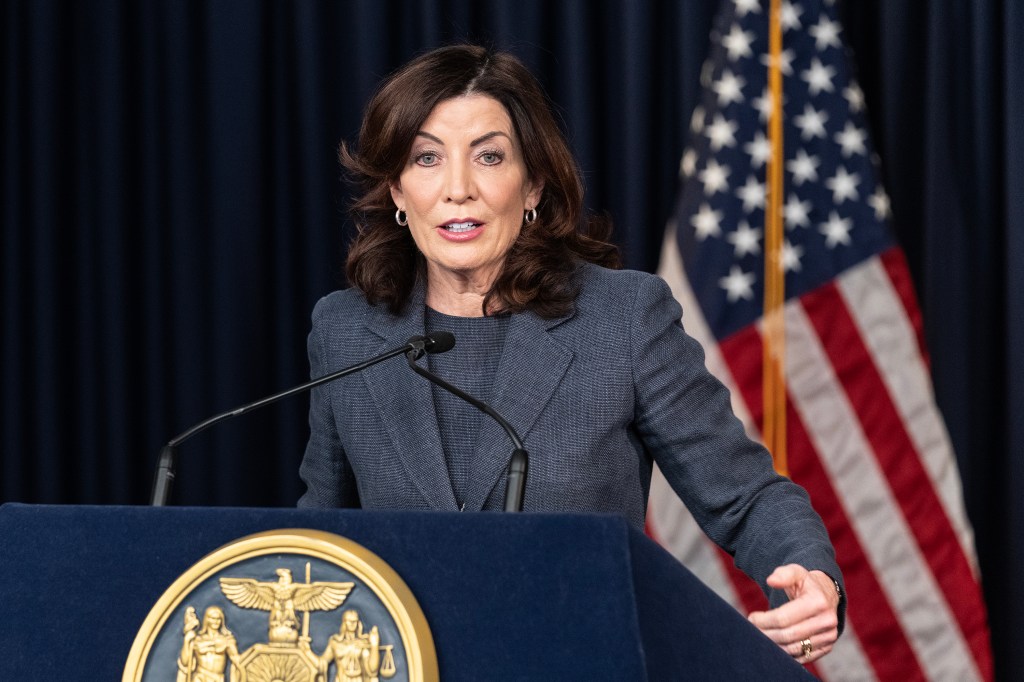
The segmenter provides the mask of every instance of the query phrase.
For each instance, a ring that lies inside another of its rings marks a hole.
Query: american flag
[[[832,1],[805,0],[782,2],[783,51],[779,63],[784,85],[784,238],[788,474],[806,489],[829,529],[849,592],[846,630],[833,652],[819,661],[812,671],[825,680],[988,680],[994,673],[971,528],[965,514],[954,454],[932,391],[920,316],[905,260],[889,231],[890,210],[866,128],[864,96],[853,77]],[[684,309],[684,327],[704,344],[708,366],[732,391],[734,409],[756,439],[762,422],[762,324],[766,163],[771,153],[766,126],[772,103],[767,87],[768,0],[730,0],[724,3],[713,29],[711,53],[702,73],[703,97],[691,120],[691,140],[681,162],[681,194],[667,231],[659,273],[668,281]],[[758,588],[734,568],[731,558],[709,544],[660,475],[654,477],[648,531],[725,599],[746,613],[767,606]]]

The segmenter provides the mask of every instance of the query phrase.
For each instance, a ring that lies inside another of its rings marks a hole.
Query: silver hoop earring
[[[525,223],[528,224],[533,223],[537,217],[537,212],[535,207],[525,212],[524,219]]]
[[[404,227],[408,225],[408,220],[406,212],[400,209],[398,209],[395,214],[395,220],[398,225]]]

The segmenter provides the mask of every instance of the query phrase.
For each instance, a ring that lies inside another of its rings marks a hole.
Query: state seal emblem
[[[432,682],[438,679],[436,656],[429,628],[416,600],[400,577],[381,559],[353,541],[325,532],[301,529],[289,529],[260,533],[237,540],[207,555],[176,580],[154,605],[135,638],[123,675],[123,682],[371,682],[390,681]]]

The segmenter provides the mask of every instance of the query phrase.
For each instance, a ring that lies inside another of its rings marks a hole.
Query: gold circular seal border
[[[122,682],[141,682],[149,652],[168,619],[183,600],[195,589],[218,572],[230,566],[252,558],[278,553],[293,553],[320,559],[338,565],[353,574],[375,593],[395,620],[407,658],[410,682],[439,682],[439,675],[435,647],[429,627],[417,601],[409,588],[396,572],[378,556],[359,544],[333,533],[307,529],[278,529],[246,536],[221,547],[203,557],[172,583],[153,606],[136,636],[127,660]]]

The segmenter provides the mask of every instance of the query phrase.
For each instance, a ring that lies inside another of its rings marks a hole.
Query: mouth
[[[472,219],[467,220],[453,221],[440,225],[441,228],[449,232],[458,234],[461,233],[467,233],[479,227],[483,224]]]

